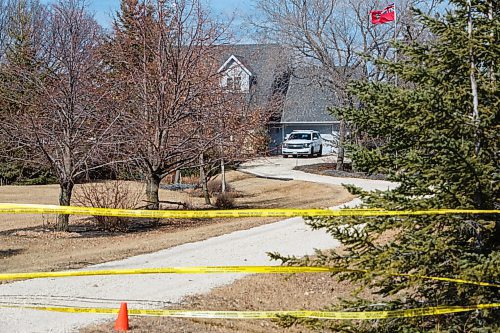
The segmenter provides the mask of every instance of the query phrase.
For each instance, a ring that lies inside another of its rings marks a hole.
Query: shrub
[[[216,199],[215,206],[220,209],[230,209],[235,207],[235,200],[234,196],[230,193],[226,192],[227,193],[221,193],[217,195]]]
[[[208,186],[208,190],[211,195],[222,193],[222,183],[221,179],[212,179],[214,180],[210,180],[207,185]],[[233,190],[231,186],[226,182],[226,192],[232,192]]]
[[[75,204],[82,206],[99,208],[134,209],[138,207],[143,198],[144,189],[138,188],[133,188],[132,183],[121,181],[108,181],[101,183],[93,183],[85,184],[75,190],[74,199]],[[94,216],[93,218],[99,228],[108,231],[127,231],[131,218],[106,216]]]

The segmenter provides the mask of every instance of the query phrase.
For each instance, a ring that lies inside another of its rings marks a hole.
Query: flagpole
[[[396,1],[394,1],[394,41],[396,44],[397,38],[397,17],[398,19],[396,8]],[[398,59],[397,58],[397,48],[395,48],[394,62],[397,63]],[[395,77],[395,85],[397,88],[398,84],[398,76],[396,72]]]

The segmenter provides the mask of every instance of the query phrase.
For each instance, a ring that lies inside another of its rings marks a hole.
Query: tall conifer
[[[388,72],[396,73],[403,84],[397,87],[389,83],[357,82],[351,88],[362,106],[356,109],[337,110],[360,130],[372,136],[384,138],[382,145],[375,149],[352,147],[352,157],[358,167],[370,172],[384,172],[401,185],[396,190],[386,192],[368,193],[350,188],[362,197],[365,206],[394,210],[412,210],[450,208],[473,209],[499,209],[499,121],[500,99],[498,84],[500,48],[499,2],[488,0],[472,0],[470,8],[467,1],[453,0],[453,9],[440,18],[431,18],[417,12],[418,19],[428,27],[432,37],[424,42],[399,45],[399,62],[378,61],[378,65]],[[409,273],[421,275],[456,278],[500,284],[500,224],[498,215],[463,215],[423,216],[373,218],[322,218],[308,221],[315,228],[324,228],[344,245],[344,251],[337,253],[321,253],[314,263],[370,270],[370,274],[354,273],[339,273],[339,277],[375,291],[388,301],[374,306],[367,300],[350,301],[340,309],[373,310],[408,309],[432,306],[460,306],[500,302],[500,289],[496,288],[393,276],[389,273]],[[335,331],[368,332],[498,332],[500,328],[500,309],[495,309],[440,316],[364,321],[357,324],[333,323]],[[479,117],[473,117],[473,90],[471,86],[471,70],[476,77]],[[468,33],[468,22],[472,21],[472,33]]]

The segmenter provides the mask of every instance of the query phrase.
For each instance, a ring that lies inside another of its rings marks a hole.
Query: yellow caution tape
[[[387,216],[410,215],[433,215],[456,214],[500,214],[500,210],[445,209],[424,210],[412,211],[408,210],[396,211],[391,211],[376,209],[344,209],[340,210],[318,209],[252,209],[230,210],[140,210],[63,206],[53,205],[27,204],[20,204],[0,203],[0,213],[9,214],[61,214],[74,215],[97,216],[131,217],[142,218],[231,218],[254,217],[295,217],[300,216],[307,217],[330,216]]]
[[[338,269],[323,267],[302,267],[280,266],[194,266],[192,267],[173,267],[151,268],[127,269],[104,270],[82,271],[39,272],[27,273],[4,273],[0,274],[0,280],[24,279],[43,278],[56,278],[82,276],[111,275],[124,275],[147,274],[197,274],[220,273],[259,273],[263,274],[276,273],[322,273],[338,271]]]
[[[128,314],[132,316],[144,316],[167,317],[220,319],[277,319],[284,316],[290,316],[298,318],[325,319],[348,320],[368,320],[394,318],[400,318],[417,317],[438,315],[472,311],[476,310],[496,308],[500,307],[500,303],[494,303],[490,304],[481,304],[466,306],[447,306],[431,307],[402,310],[380,311],[347,312],[315,311],[205,311],[175,310],[161,309],[157,310],[135,309],[129,309]],[[0,305],[1,308],[29,309],[34,310],[69,313],[117,314],[120,309],[104,308],[88,308],[66,307],[32,306]]]
[[[479,282],[461,279],[448,278],[444,277],[437,277],[422,275],[406,274],[394,273],[390,273],[390,275],[395,276],[407,277],[421,279],[427,279],[439,281],[456,283],[461,284],[471,284],[480,286],[493,287],[500,288],[500,285],[498,284],[489,283],[485,282]]]
[[[104,270],[82,271],[39,272],[23,273],[4,273],[0,274],[0,280],[28,279],[43,278],[55,278],[85,276],[122,275],[151,274],[198,274],[221,273],[274,274],[316,273],[341,272],[356,272],[367,273],[370,271],[364,270],[343,268],[339,267],[327,267],[307,266],[303,267],[283,266],[195,266],[191,267],[174,267],[152,268],[126,269]],[[450,278],[394,273],[387,273],[393,276],[399,276],[450,282],[457,283],[500,288],[499,284]]]

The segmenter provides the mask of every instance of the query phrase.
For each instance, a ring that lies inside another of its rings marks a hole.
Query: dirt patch
[[[356,172],[352,170],[352,166],[350,163],[344,164],[344,171],[336,171],[336,163],[319,163],[315,164],[305,165],[294,167],[294,170],[297,170],[309,173],[329,176],[347,178],[357,178],[379,180],[386,180],[389,178],[383,174],[370,174],[362,172]]]
[[[259,218],[178,220],[168,219],[162,220],[157,224],[144,220],[137,220],[131,233],[106,233],[95,229],[89,218],[70,217],[70,232],[64,233],[50,231],[55,217],[50,215],[24,215],[0,215],[0,272],[26,272],[71,269],[156,251],[189,242],[199,241],[238,230],[246,229],[280,220]],[[353,198],[343,187],[304,182],[261,179],[237,172],[231,172],[228,178],[231,185],[239,194],[236,200],[238,207],[253,208],[325,208],[351,200]],[[57,204],[59,186],[55,185],[45,186],[0,186],[0,202]],[[190,196],[189,191],[172,191],[160,190],[160,200],[189,202],[192,207],[200,207],[204,205],[203,198]],[[135,186],[142,187],[142,183]]]

